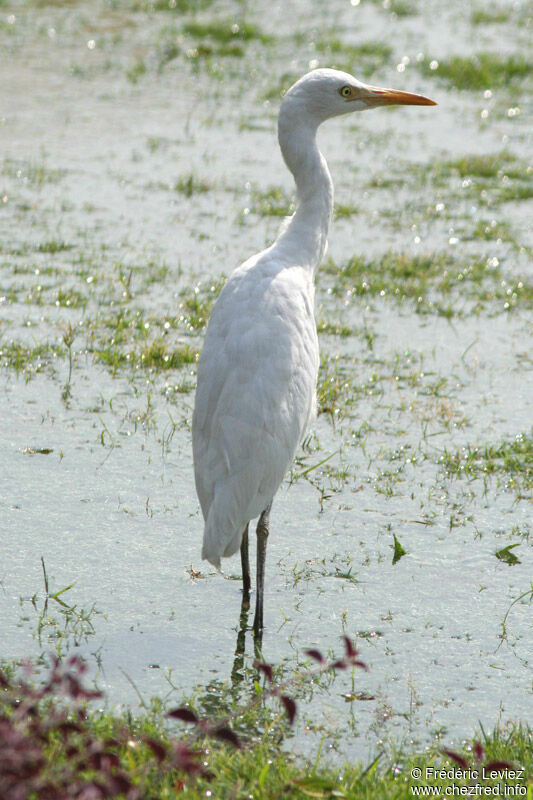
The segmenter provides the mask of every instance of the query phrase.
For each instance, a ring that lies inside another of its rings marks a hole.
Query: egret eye
[[[352,90],[350,86],[343,86],[339,91],[342,97],[347,98],[351,96],[352,92]]]

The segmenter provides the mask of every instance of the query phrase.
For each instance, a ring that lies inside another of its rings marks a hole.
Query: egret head
[[[377,87],[365,84],[346,72],[330,69],[318,69],[306,74],[289,89],[282,102],[300,106],[302,111],[315,118],[318,124],[332,117],[385,105],[436,105],[436,103],[425,96],[397,90]]]

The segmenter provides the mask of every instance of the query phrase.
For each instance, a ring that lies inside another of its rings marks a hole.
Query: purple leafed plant
[[[87,666],[81,659],[74,657],[63,663],[55,658],[48,679],[42,686],[34,687],[27,677],[13,678],[0,670],[0,798],[12,800],[35,798],[42,800],[96,800],[121,796],[129,800],[142,800],[144,779],[155,765],[162,772],[176,770],[191,776],[202,772],[198,754],[181,741],[162,743],[148,737],[141,737],[132,743],[132,733],[125,727],[113,737],[103,737],[96,734],[89,723],[86,708],[88,702],[102,697],[101,692],[86,689],[82,681]],[[145,745],[152,755],[136,772],[123,768],[121,755],[132,745]],[[31,667],[26,667],[23,672],[31,674]]]
[[[514,765],[510,762],[498,760],[489,761],[483,764],[483,760],[485,755],[484,749],[480,742],[475,741],[473,747],[473,752],[478,766],[483,769],[483,773],[488,776],[492,773],[503,772],[514,769]],[[442,752],[453,761],[462,769],[467,770],[471,769],[471,765],[463,755],[449,749],[444,748]]]
[[[202,751],[194,742],[207,736],[240,749],[246,745],[231,727],[238,716],[269,697],[278,698],[291,726],[294,722],[298,707],[290,692],[290,680],[282,684],[275,683],[273,666],[261,661],[254,662],[255,669],[264,676],[266,686],[260,694],[245,707],[222,719],[200,719],[192,709],[185,707],[170,710],[166,717],[195,726],[195,735],[184,741],[166,736],[161,741],[149,736],[134,734],[126,724],[111,736],[99,735],[87,712],[89,702],[102,698],[102,692],[87,689],[83,682],[87,667],[80,658],[73,657],[64,662],[55,657],[45,684],[35,686],[31,681],[31,666],[24,667],[20,676],[0,671],[0,799],[19,800],[71,800],[100,800],[104,798],[124,797],[128,800],[141,800],[148,775],[180,774],[179,785],[200,775],[210,778],[202,763]],[[354,666],[366,669],[351,641],[344,636],[345,656],[330,662],[317,649],[305,651],[316,664],[310,675]],[[143,747],[145,757],[134,762],[139,765],[131,768],[131,759],[125,760],[125,754]]]

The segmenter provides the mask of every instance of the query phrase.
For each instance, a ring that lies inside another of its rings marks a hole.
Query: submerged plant
[[[33,608],[38,614],[36,636],[40,646],[43,642],[43,636],[55,642],[56,653],[58,658],[62,657],[65,649],[69,649],[71,645],[77,646],[95,632],[92,619],[97,612],[94,602],[90,608],[86,609],[76,604],[70,604],[65,599],[66,594],[73,588],[74,582],[57,590],[52,590],[43,556],[41,558],[44,586],[44,600],[41,605],[38,592],[28,599]],[[26,602],[27,598],[21,598],[21,605]]]

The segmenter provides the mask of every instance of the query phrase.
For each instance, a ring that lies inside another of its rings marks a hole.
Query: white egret
[[[222,558],[241,552],[244,603],[249,601],[250,575],[248,552],[248,523],[257,517],[257,589],[254,631],[256,637],[263,628],[264,570],[271,504],[315,412],[315,391],[319,360],[319,352],[314,313],[314,275],[324,254],[333,205],[333,186],[327,164],[316,143],[318,125],[332,117],[385,105],[435,105],[434,101],[420,95],[365,85],[349,74],[331,69],[318,69],[303,76],[285,93],[279,113],[278,136],[283,159],[295,178],[298,208],[270,247],[248,259],[232,273],[212,310],[198,367],[193,427],[193,450],[196,488],[205,522],[202,556],[219,569]]]

